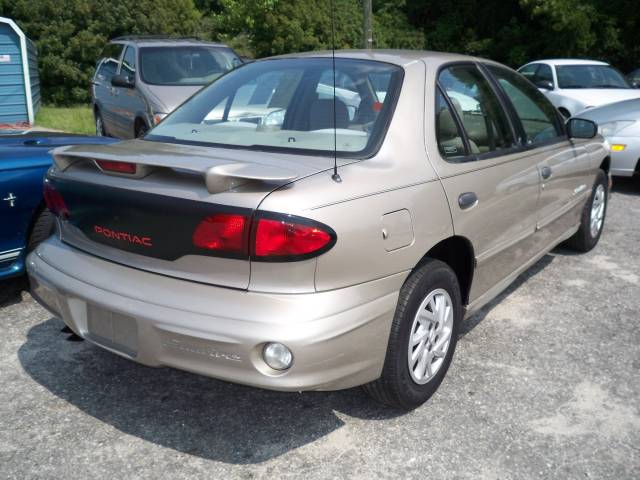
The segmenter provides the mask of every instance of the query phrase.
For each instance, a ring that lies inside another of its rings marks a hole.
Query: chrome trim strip
[[[20,248],[3,252],[0,252],[0,261],[8,260],[13,259],[19,257],[20,253],[24,249]]]

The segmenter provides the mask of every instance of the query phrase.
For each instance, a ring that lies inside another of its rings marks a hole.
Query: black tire
[[[591,194],[583,209],[580,226],[577,232],[566,241],[566,245],[570,248],[583,253],[592,250],[597,244],[603,231],[609,195],[608,188],[608,180],[607,175],[603,170],[599,170],[594,183]],[[602,214],[602,222],[596,234],[592,235],[591,224],[591,214],[593,205],[596,198],[596,193],[600,185],[604,191],[604,206]]]
[[[37,245],[48,238],[53,233],[54,223],[54,215],[46,208],[39,213],[34,222],[29,237],[27,247],[27,251],[30,252],[37,247]]]
[[[94,116],[95,120],[95,124],[96,136],[107,136],[106,130],[105,129],[103,120],[100,113],[96,111]]]
[[[414,409],[428,400],[435,392],[441,383],[449,367],[455,350],[459,328],[462,318],[462,306],[460,289],[457,277],[450,267],[439,260],[427,259],[407,280],[401,289],[395,315],[392,323],[384,366],[381,377],[362,387],[378,402],[404,410]],[[439,289],[445,290],[451,299],[453,314],[453,323],[451,335],[444,359],[434,376],[424,384],[419,384],[413,379],[409,369],[409,343],[416,315],[423,301],[430,293]]]
[[[145,136],[148,131],[148,128],[146,124],[142,121],[140,121],[137,126],[135,130],[135,137],[137,138],[141,138]]]

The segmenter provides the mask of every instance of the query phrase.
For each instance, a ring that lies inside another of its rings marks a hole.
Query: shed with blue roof
[[[0,17],[0,124],[13,124],[26,122],[30,124],[34,123],[35,115],[40,106],[40,86],[38,74],[37,51],[34,43],[26,37],[20,28],[10,18]]]

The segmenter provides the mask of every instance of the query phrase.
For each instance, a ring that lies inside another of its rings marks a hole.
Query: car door
[[[501,289],[513,274],[524,266],[533,256],[531,247],[535,230],[539,188],[538,159],[523,153],[504,103],[487,77],[475,63],[457,63],[440,69],[437,79],[435,145],[440,157],[433,164],[440,177],[449,202],[455,233],[469,240],[474,248],[476,268],[470,294],[470,304],[479,303]]]
[[[130,139],[135,137],[135,125],[136,113],[144,111],[144,103],[137,88],[119,87],[113,86],[114,104],[114,118],[116,125],[116,129],[118,138]],[[133,45],[128,45],[125,50],[122,61],[119,67],[118,74],[123,75],[136,82],[136,68],[137,64],[136,57],[137,56],[136,49]]]
[[[545,249],[572,230],[578,222],[585,196],[589,194],[592,181],[591,172],[584,168],[588,161],[588,154],[585,147],[568,139],[562,122],[549,100],[532,85],[518,74],[504,67],[495,65],[487,65],[487,69],[497,82],[508,99],[519,121],[518,129],[528,153],[536,160],[541,178],[541,191],[538,206],[538,214],[536,224],[538,242],[538,249]]]
[[[95,74],[92,80],[92,88],[94,103],[98,111],[101,116],[106,133],[110,135],[116,135],[115,108],[113,91],[114,89],[111,84],[112,77],[117,73],[123,49],[123,44],[109,44],[105,48],[101,55]]]
[[[25,246],[29,227],[34,212],[42,198],[42,178],[51,161],[46,152],[34,143],[27,143],[35,140],[28,137],[24,142],[18,141],[13,146],[4,146],[0,159],[0,271],[10,266],[17,258]],[[33,144],[33,152],[29,151]]]

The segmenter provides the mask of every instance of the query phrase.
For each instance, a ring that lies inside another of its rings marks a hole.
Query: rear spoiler
[[[220,159],[219,161],[206,157],[181,155],[179,161],[172,155],[146,155],[142,153],[126,154],[101,151],[98,145],[93,145],[87,150],[77,146],[68,146],[56,148],[52,152],[55,166],[61,171],[65,171],[71,166],[80,162],[90,162],[99,167],[95,161],[100,160],[133,163],[138,166],[137,173],[132,175],[103,172],[106,174],[124,176],[131,178],[142,178],[148,175],[157,168],[166,168],[201,175],[210,194],[219,193],[249,182],[278,183],[288,182],[296,179],[299,175],[291,170],[274,166],[248,162],[239,162]]]

